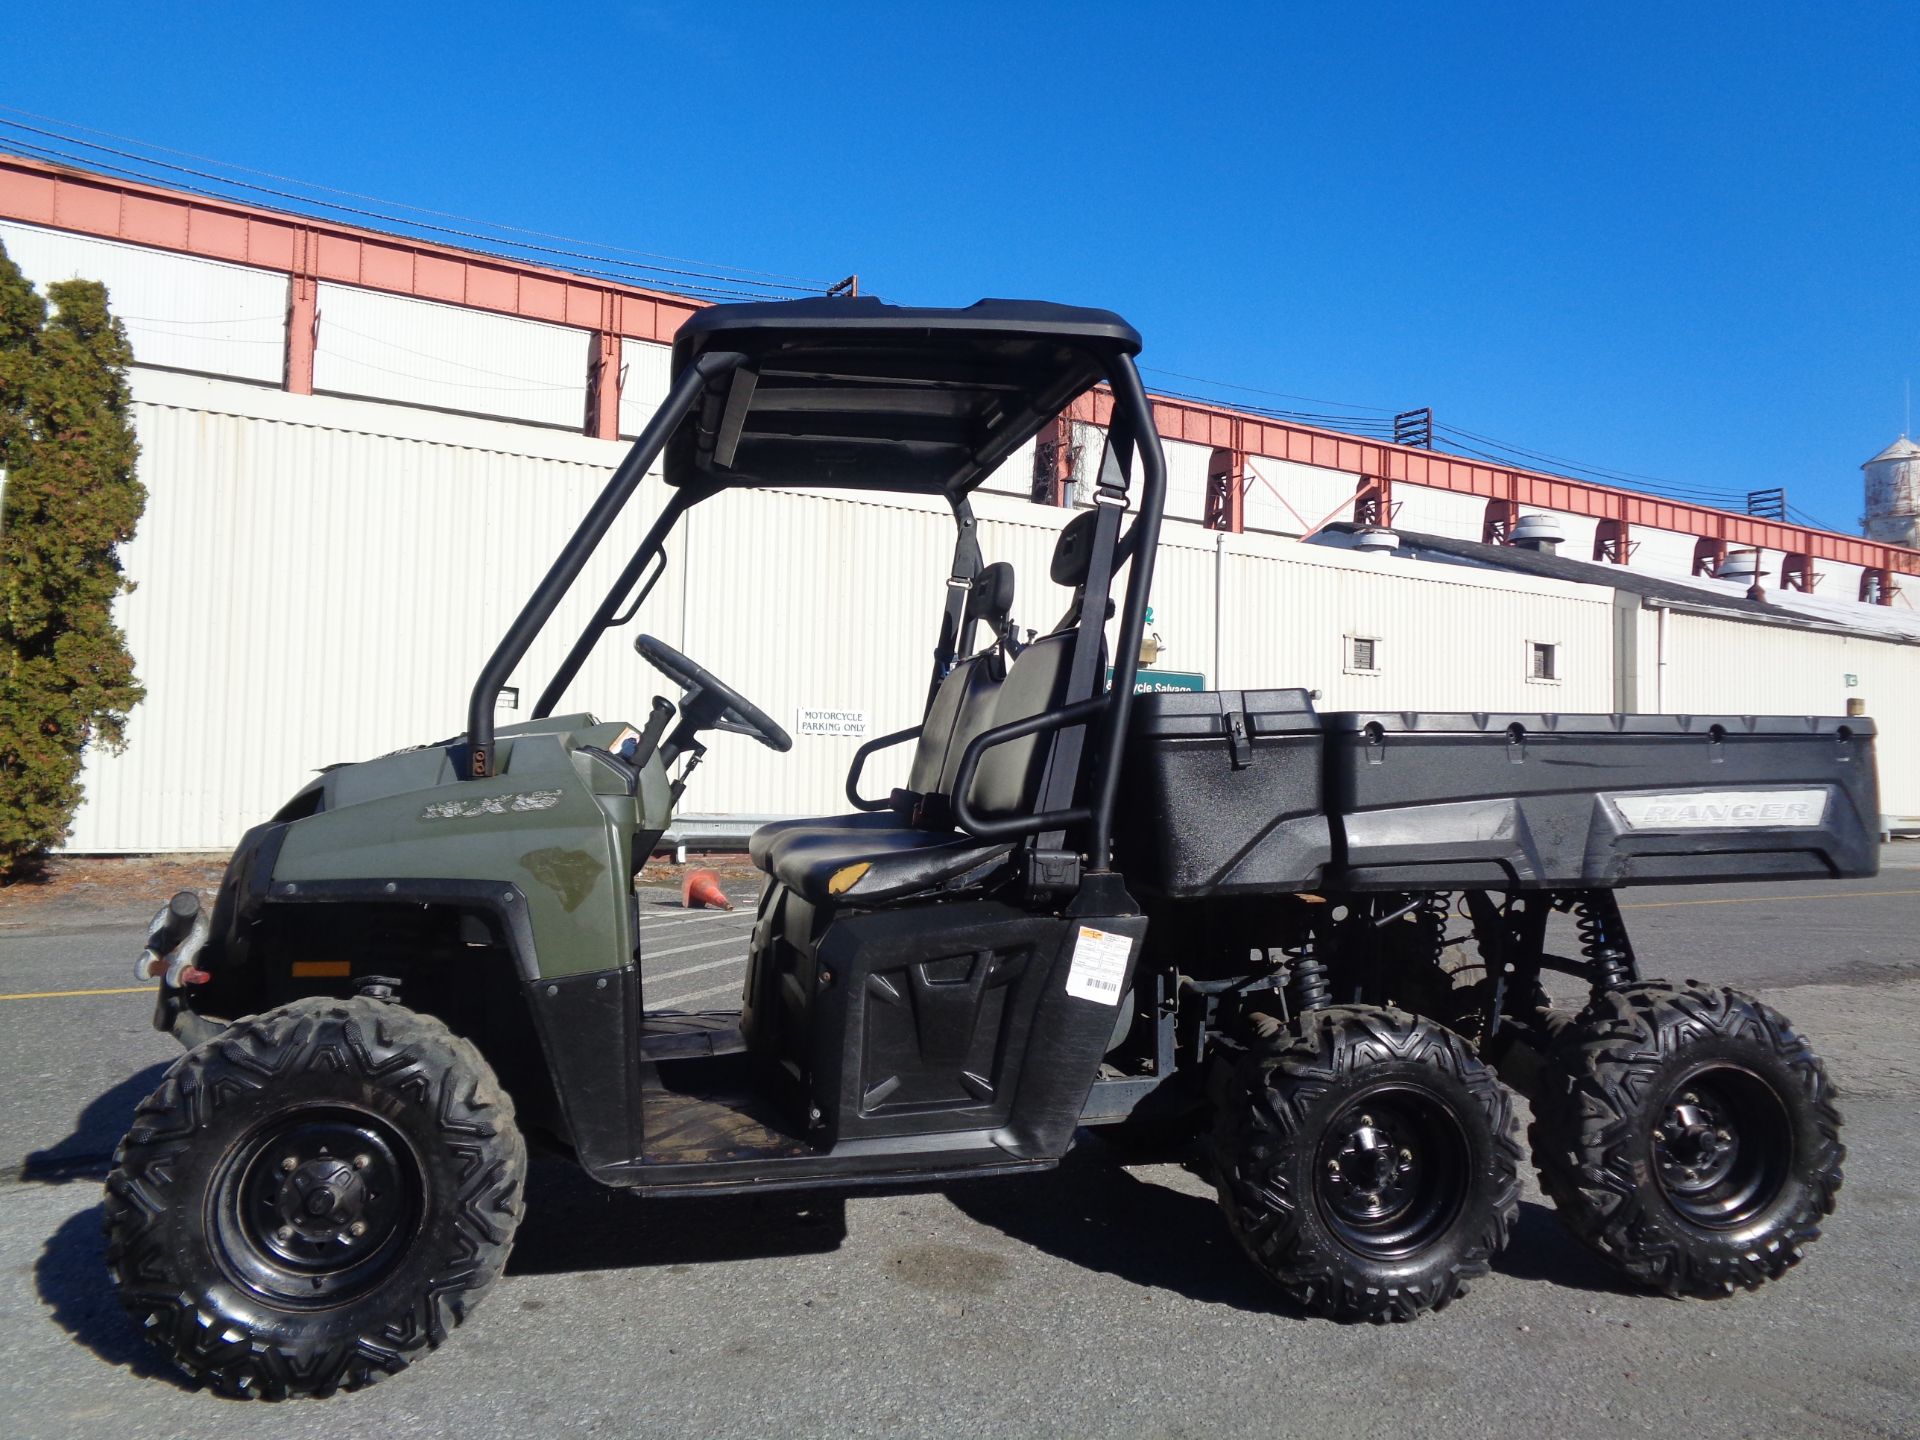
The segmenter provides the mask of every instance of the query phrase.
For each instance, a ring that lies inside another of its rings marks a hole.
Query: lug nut
[[[1339,1159],[1330,1159],[1327,1163],[1327,1169],[1330,1174],[1339,1174],[1341,1171],[1341,1165]]]
[[[1402,1148],[1399,1152],[1399,1158],[1404,1162],[1411,1162],[1413,1157],[1410,1148]]]
[[[276,1232],[276,1238],[284,1242],[293,1240],[295,1232],[292,1227],[283,1225]]]
[[[355,1156],[352,1162],[354,1170],[363,1170],[369,1166],[371,1162],[371,1158],[369,1154],[362,1153]]]
[[[1359,1118],[1359,1126],[1371,1128],[1374,1124],[1374,1118],[1369,1114],[1362,1114]]]
[[[1699,1104],[1697,1094],[1690,1092],[1683,1094],[1680,1098],[1680,1103],[1689,1106],[1696,1106]]]
[[[1720,1129],[1715,1131],[1715,1138],[1722,1143],[1727,1143],[1731,1141],[1733,1137],[1730,1131],[1726,1129]]]
[[[357,1237],[363,1236],[366,1232],[368,1227],[365,1221],[355,1221],[349,1227],[349,1232],[352,1236]]]
[[[297,1161],[296,1157],[289,1155],[282,1160],[280,1167],[283,1172],[291,1172],[297,1168]]]

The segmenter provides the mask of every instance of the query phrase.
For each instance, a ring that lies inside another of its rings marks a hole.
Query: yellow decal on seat
[[[861,862],[841,868],[833,874],[829,881],[828,889],[831,895],[841,895],[848,891],[863,878],[870,868],[870,862]]]

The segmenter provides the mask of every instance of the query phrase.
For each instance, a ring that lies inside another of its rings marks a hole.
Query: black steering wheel
[[[636,653],[683,690],[683,724],[690,724],[694,730],[710,728],[747,736],[777,752],[789,752],[793,743],[788,732],[752,702],[693,660],[658,638],[643,633],[633,642]]]

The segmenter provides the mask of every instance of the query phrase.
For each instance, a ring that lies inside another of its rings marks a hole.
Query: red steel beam
[[[0,218],[301,276],[590,330],[611,324],[614,333],[662,343],[671,342],[681,323],[705,303],[685,297],[576,276],[521,261],[496,258],[420,240],[190,194],[0,154]]]
[[[1572,514],[1653,527],[1725,542],[1728,546],[1761,547],[1874,569],[1920,575],[1920,551],[1571,479],[1360,438],[1185,400],[1153,397],[1155,424],[1164,438],[1309,464],[1314,466],[1512,503],[1516,507],[1548,508]],[[1072,406],[1072,419],[1104,426],[1111,422],[1112,394],[1102,387],[1081,396]]]

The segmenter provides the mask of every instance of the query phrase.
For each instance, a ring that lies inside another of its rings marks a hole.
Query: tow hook
[[[136,977],[142,980],[161,979],[166,988],[175,989],[204,983],[212,977],[193,963],[210,937],[210,921],[193,891],[180,891],[159,909],[149,927],[146,947],[136,964]]]

